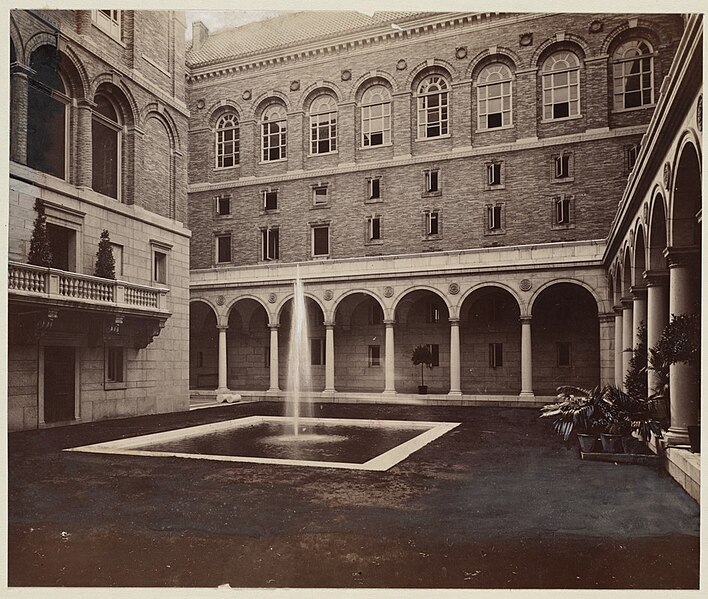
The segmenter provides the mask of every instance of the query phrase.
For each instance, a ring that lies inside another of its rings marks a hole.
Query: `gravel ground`
[[[279,403],[254,403],[16,433],[9,435],[8,577],[10,586],[230,587],[697,589],[699,580],[699,507],[661,468],[580,461],[576,448],[565,447],[533,409],[322,404],[316,407],[316,416],[451,421],[463,424],[384,473],[163,458],[61,452],[69,447],[256,414],[281,414]]]

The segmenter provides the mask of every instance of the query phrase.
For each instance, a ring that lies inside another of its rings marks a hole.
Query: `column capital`
[[[97,104],[88,98],[83,97],[77,99],[77,107],[80,109],[87,109],[92,111],[96,108]]]
[[[644,285],[630,286],[630,292],[634,300],[641,299],[646,299],[647,287],[648,286]]]
[[[691,246],[677,247],[676,246],[668,247],[663,251],[663,255],[667,260],[669,264],[669,269],[682,266],[686,266],[695,260],[700,258],[700,247],[696,245]]]
[[[656,286],[664,286],[668,284],[669,280],[669,270],[646,270],[642,273],[646,283],[647,287]]]
[[[615,317],[620,316],[621,318],[623,310],[623,306],[621,304],[617,304],[612,307]]]
[[[460,322],[461,319],[458,317],[450,317],[448,320],[451,326],[459,326]]]
[[[532,316],[530,315],[521,315],[519,319],[522,325],[525,324],[531,324],[532,320]]]
[[[280,326],[279,324],[268,324],[268,328],[271,330],[278,330]]]
[[[628,309],[632,309],[634,300],[634,299],[631,295],[629,296],[624,296],[620,298],[620,302],[622,307],[622,309],[626,310]]]
[[[36,74],[35,70],[28,66],[18,62],[13,62],[10,66],[10,76],[21,75],[27,77]]]
[[[229,329],[229,325],[227,324],[217,324],[216,326],[217,330],[222,331],[226,331]]]
[[[383,322],[385,326],[390,327],[388,326],[392,327],[395,323],[395,319],[384,319]]]
[[[327,329],[333,329],[335,325],[335,321],[331,320],[333,321],[324,321],[323,324]]]

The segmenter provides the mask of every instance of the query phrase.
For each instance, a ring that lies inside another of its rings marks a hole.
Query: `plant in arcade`
[[[420,345],[415,347],[412,353],[411,360],[414,365],[421,365],[421,387],[425,386],[424,379],[424,373],[423,369],[425,365],[432,369],[433,363],[433,356],[428,346],[426,345]]]

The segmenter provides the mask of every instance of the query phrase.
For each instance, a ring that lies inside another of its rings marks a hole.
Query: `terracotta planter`
[[[606,453],[623,453],[622,435],[605,433],[601,433],[600,437],[601,439],[603,450]]]
[[[579,442],[581,451],[584,453],[589,453],[593,452],[595,445],[597,441],[597,435],[577,433],[579,434],[577,435]]]

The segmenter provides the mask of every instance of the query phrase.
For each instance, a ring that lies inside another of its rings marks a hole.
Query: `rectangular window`
[[[439,358],[439,344],[427,344],[427,348],[428,348],[431,354],[432,358],[432,367],[439,367],[440,363]]]
[[[427,304],[426,317],[426,323],[436,323],[440,322],[442,313],[439,305],[434,302],[430,302]]]
[[[220,235],[216,237],[216,263],[227,263],[231,262],[231,234],[225,235]]]
[[[312,253],[313,257],[323,257],[328,256],[330,252],[329,243],[329,225],[312,226]]]
[[[272,210],[276,210],[278,207],[278,190],[265,190],[263,193],[263,206],[265,211]]]
[[[501,185],[501,163],[492,163],[487,165],[487,184],[490,186],[497,185]]]
[[[439,170],[436,169],[434,170],[425,171],[425,193],[434,193],[440,191],[440,183]]]
[[[329,200],[328,187],[326,184],[321,186],[313,187],[313,205],[318,206],[327,204]]]
[[[310,338],[311,361],[311,365],[322,366],[320,365],[325,365],[325,343],[324,339],[318,338]]]
[[[560,367],[567,367],[571,366],[571,342],[557,342],[557,365]]]
[[[282,160],[286,158],[287,154],[287,123],[285,119],[275,120],[262,123],[262,162]]]
[[[369,325],[379,325],[383,323],[383,312],[381,308],[378,304],[372,303],[369,308],[368,321]]]
[[[557,179],[568,178],[570,175],[570,154],[561,154],[563,155],[556,156],[554,160],[555,164],[555,178]]]
[[[105,369],[105,382],[110,383],[119,383],[124,382],[125,375],[124,370],[124,349],[121,347],[108,347],[107,351]]]
[[[368,198],[371,200],[377,199],[381,199],[381,180],[378,178],[373,178],[368,180]]]
[[[555,200],[556,214],[556,224],[561,225],[570,224],[570,206],[571,200],[564,196]]]
[[[153,279],[156,283],[167,284],[167,254],[157,250],[153,250]]]
[[[636,163],[639,151],[639,146],[636,144],[626,147],[626,157],[627,171],[628,173],[632,171]]]
[[[111,243],[111,247],[114,260],[115,264],[115,275],[117,279],[123,276],[123,251],[124,249],[122,245],[114,243]]]
[[[494,206],[487,206],[488,231],[500,231],[502,228],[502,205],[496,205]]]
[[[430,236],[438,235],[440,230],[439,224],[440,216],[438,211],[432,211],[428,212],[425,212],[425,235]]]
[[[368,345],[368,367],[379,367],[381,364],[380,345]]]
[[[279,259],[279,228],[275,227],[270,227],[261,230],[262,236],[262,260],[268,261],[277,260]]]
[[[97,10],[92,10],[92,18],[97,27],[109,35],[117,40],[121,40],[121,31],[122,11],[118,10],[102,9]]]
[[[381,216],[373,216],[368,218],[368,241],[374,241],[381,240]]]
[[[489,366],[493,368],[503,367],[503,343],[489,343]]]
[[[231,214],[231,195],[223,195],[215,197],[216,209],[216,213],[218,216],[222,216]]]

